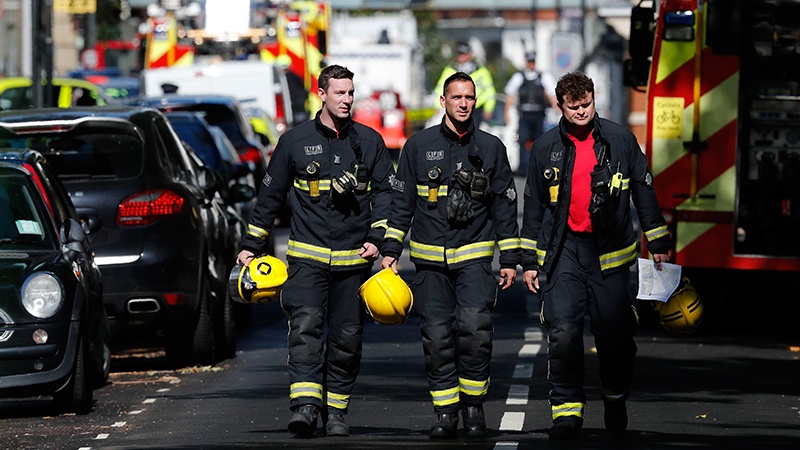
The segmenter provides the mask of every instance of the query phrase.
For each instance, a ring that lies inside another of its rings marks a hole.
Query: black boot
[[[483,437],[486,433],[486,426],[484,412],[482,406],[464,406],[461,411],[462,415],[464,430],[469,437]]]
[[[340,436],[345,437],[350,435],[349,426],[345,422],[344,415],[336,413],[328,413],[327,420],[325,426],[327,436]]]
[[[628,419],[627,410],[625,400],[610,401],[604,398],[604,406],[605,410],[604,415],[604,420],[605,426],[608,432],[614,435],[622,434],[627,429]]]
[[[306,405],[302,405],[295,409],[288,424],[288,430],[293,433],[299,436],[308,437],[314,436],[316,429],[317,418],[320,410],[317,406],[308,404]]]
[[[549,431],[549,438],[553,440],[569,440],[578,439],[580,435],[580,431],[583,423],[582,419],[569,417],[563,417],[554,421],[553,425]]]
[[[438,414],[437,421],[431,429],[430,436],[431,439],[453,439],[457,437],[457,430],[459,418],[457,413],[443,413]]]

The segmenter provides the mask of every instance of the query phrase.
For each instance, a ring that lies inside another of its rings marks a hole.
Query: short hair
[[[442,95],[445,96],[449,87],[453,82],[460,81],[466,81],[472,83],[474,89],[475,85],[474,80],[467,74],[464,72],[456,72],[448,77],[445,81],[443,87],[443,91]]]
[[[558,103],[563,104],[565,97],[569,97],[573,100],[577,100],[583,98],[586,93],[590,92],[594,98],[594,85],[592,79],[580,71],[576,71],[565,74],[558,81],[555,91]]]
[[[328,65],[321,72],[318,79],[318,87],[324,91],[327,90],[330,78],[337,79],[353,79],[354,75],[350,70],[345,67],[338,65]]]

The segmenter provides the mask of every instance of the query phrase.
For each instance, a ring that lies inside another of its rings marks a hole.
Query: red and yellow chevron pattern
[[[697,10],[697,1],[682,0],[681,4],[691,3],[695,14],[695,36],[700,37],[693,41],[662,41],[664,24],[659,19],[655,32],[656,39],[648,90],[646,152],[652,166],[655,187],[662,208],[673,210],[672,234],[675,241],[676,263],[685,267],[776,270],[800,270],[800,261],[779,258],[758,258],[734,255],[733,244],[735,238],[734,215],[737,180],[736,162],[740,81],[739,77],[740,57],[714,54],[704,40],[705,18],[702,10]],[[693,141],[706,144],[696,152],[687,149],[685,143]],[[661,0],[660,11],[668,11],[674,1]]]

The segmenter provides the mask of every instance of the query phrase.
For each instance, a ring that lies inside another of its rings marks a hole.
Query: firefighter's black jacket
[[[635,262],[638,238],[632,225],[630,202],[632,196],[649,253],[667,253],[672,245],[666,223],[661,213],[653,186],[653,177],[646,157],[640,148],[634,135],[627,129],[613,122],[595,116],[593,133],[595,156],[601,155],[601,147],[605,145],[612,173],[620,172],[622,176],[621,192],[613,204],[613,220],[611,225],[592,230],[600,249],[600,268],[605,273],[625,269]],[[565,121],[562,117],[558,127],[548,131],[534,143],[524,195],[523,225],[521,230],[522,264],[523,270],[539,270],[549,275],[566,234],[575,154],[575,145],[566,134]]]
[[[291,227],[287,256],[288,262],[303,262],[336,270],[351,270],[366,267],[369,263],[358,255],[359,248],[366,242],[371,242],[379,248],[386,228],[386,222],[391,200],[390,178],[395,173],[382,137],[375,130],[351,120],[345,127],[337,132],[323,125],[318,112],[314,120],[303,123],[284,134],[279,140],[269,163],[247,233],[242,242],[242,248],[260,254],[280,208],[287,202],[292,212]],[[341,175],[343,171],[363,175],[368,173],[367,188],[343,195],[331,190],[331,179]],[[319,195],[315,196],[315,184],[319,190]]]
[[[403,242],[414,221],[410,240],[410,259],[417,265],[456,268],[477,261],[492,261],[496,244],[500,251],[500,264],[502,268],[515,268],[519,261],[519,245],[517,213],[517,194],[505,147],[497,137],[471,126],[467,133],[460,137],[446,126],[443,121],[439,126],[430,127],[411,136],[401,152],[396,178],[393,183],[392,206],[382,252],[384,256],[399,257],[403,249]],[[489,190],[483,198],[470,199],[474,217],[469,222],[456,225],[447,218],[448,195],[453,188],[453,173],[460,168],[484,172],[489,178]],[[436,181],[429,178],[429,171],[442,171]],[[430,201],[431,189],[435,189],[435,202]]]

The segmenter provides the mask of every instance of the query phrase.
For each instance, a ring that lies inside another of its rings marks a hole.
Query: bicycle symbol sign
[[[654,137],[658,138],[677,139],[681,139],[682,135],[682,129],[684,105],[684,99],[681,97],[655,97],[653,104],[653,109],[652,124]]]

